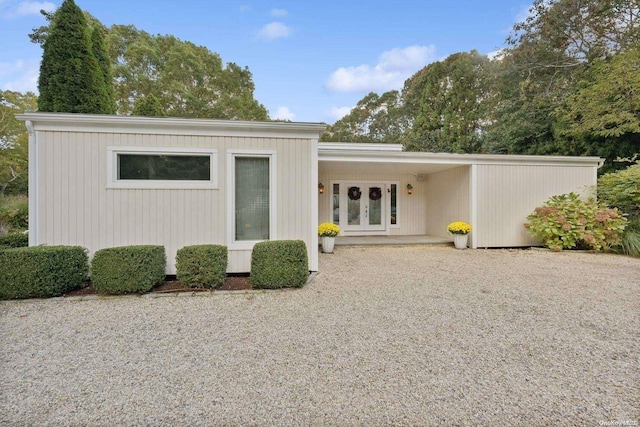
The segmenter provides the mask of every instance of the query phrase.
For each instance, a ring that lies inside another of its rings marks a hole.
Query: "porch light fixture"
[[[406,189],[407,187],[407,192],[410,196],[413,192],[413,186],[411,184],[407,184]]]
[[[324,194],[324,186],[321,182],[320,184],[319,182],[318,187],[319,194]]]

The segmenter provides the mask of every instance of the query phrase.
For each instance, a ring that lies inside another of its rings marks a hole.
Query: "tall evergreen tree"
[[[91,31],[91,43],[92,51],[99,65],[101,79],[104,86],[104,93],[100,93],[101,103],[100,108],[104,114],[116,114],[116,109],[114,91],[113,79],[111,71],[111,62],[105,45],[104,30],[101,26],[95,26]]]
[[[82,10],[71,0],[65,0],[55,14],[50,30],[43,47],[43,54],[38,85],[39,92],[38,107],[39,111],[56,112],[83,113],[108,114],[114,112],[109,105],[107,87],[97,59],[93,52],[91,38],[87,22]]]

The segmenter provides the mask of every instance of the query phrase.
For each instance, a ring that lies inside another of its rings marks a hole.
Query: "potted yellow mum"
[[[472,231],[472,227],[468,223],[460,221],[456,221],[451,223],[447,226],[447,231],[454,236],[454,244],[457,249],[467,249],[468,237],[469,233]]]
[[[318,234],[322,241],[322,251],[325,253],[333,253],[335,242],[335,237],[340,233],[340,228],[338,225],[331,223],[322,223],[318,228]]]

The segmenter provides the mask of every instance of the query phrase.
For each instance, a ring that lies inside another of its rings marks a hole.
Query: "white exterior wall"
[[[426,220],[426,235],[444,238],[451,237],[447,231],[447,225],[454,221],[462,221],[471,223],[470,212],[470,166],[461,166],[435,173],[428,174],[426,183],[427,191]]]
[[[426,199],[427,195],[425,182],[418,182],[414,174],[373,174],[325,172],[320,169],[319,181],[325,186],[324,194],[318,195],[319,203],[319,223],[332,222],[331,209],[332,183],[336,181],[369,182],[398,183],[397,199],[398,225],[390,225],[389,235],[424,235],[426,231]],[[413,187],[413,195],[408,195],[406,187],[410,183]],[[388,199],[388,194],[384,196]],[[389,215],[387,211],[387,220]]]
[[[182,246],[197,244],[228,244],[226,190],[227,149],[256,150],[275,150],[276,181],[272,188],[275,192],[276,233],[270,240],[299,239],[305,241],[309,252],[310,268],[317,271],[317,235],[316,231],[317,193],[316,166],[317,140],[302,137],[224,136],[134,133],[75,131],[39,130],[36,121],[32,147],[32,166],[37,168],[37,182],[32,182],[30,191],[32,198],[31,244],[78,245],[86,247],[92,254],[99,249],[108,247],[143,244],[156,244],[165,246],[167,257],[167,274],[175,274],[175,253]],[[218,189],[135,189],[107,188],[107,147],[192,147],[217,149]],[[228,272],[250,272],[251,250],[235,250],[229,248]]]
[[[575,192],[585,197],[594,195],[597,182],[597,167],[591,166],[492,165],[477,165],[477,195],[477,220],[472,235],[478,248],[491,247],[507,247],[530,246],[538,243],[526,231],[523,225],[526,221],[526,217],[553,195]]]

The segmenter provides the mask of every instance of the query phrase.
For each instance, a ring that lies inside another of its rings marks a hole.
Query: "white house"
[[[317,143],[326,125],[315,123],[260,122],[46,113],[29,113],[17,116],[26,122],[30,137],[29,160],[30,245],[63,244],[84,246],[92,253],[101,248],[137,244],[164,244],[168,257],[167,274],[175,274],[175,251],[186,245],[211,243],[228,245],[229,255],[228,272],[249,272],[252,246],[262,240],[301,239],[307,244],[311,270],[318,270],[318,222],[335,222],[341,226],[343,235],[426,235],[447,238],[446,225],[453,220],[467,221],[474,227],[470,243],[472,248],[529,246],[535,243],[522,228],[526,216],[552,195],[572,192],[593,193],[601,158],[493,155],[472,155],[403,152],[400,145],[382,144]]]

